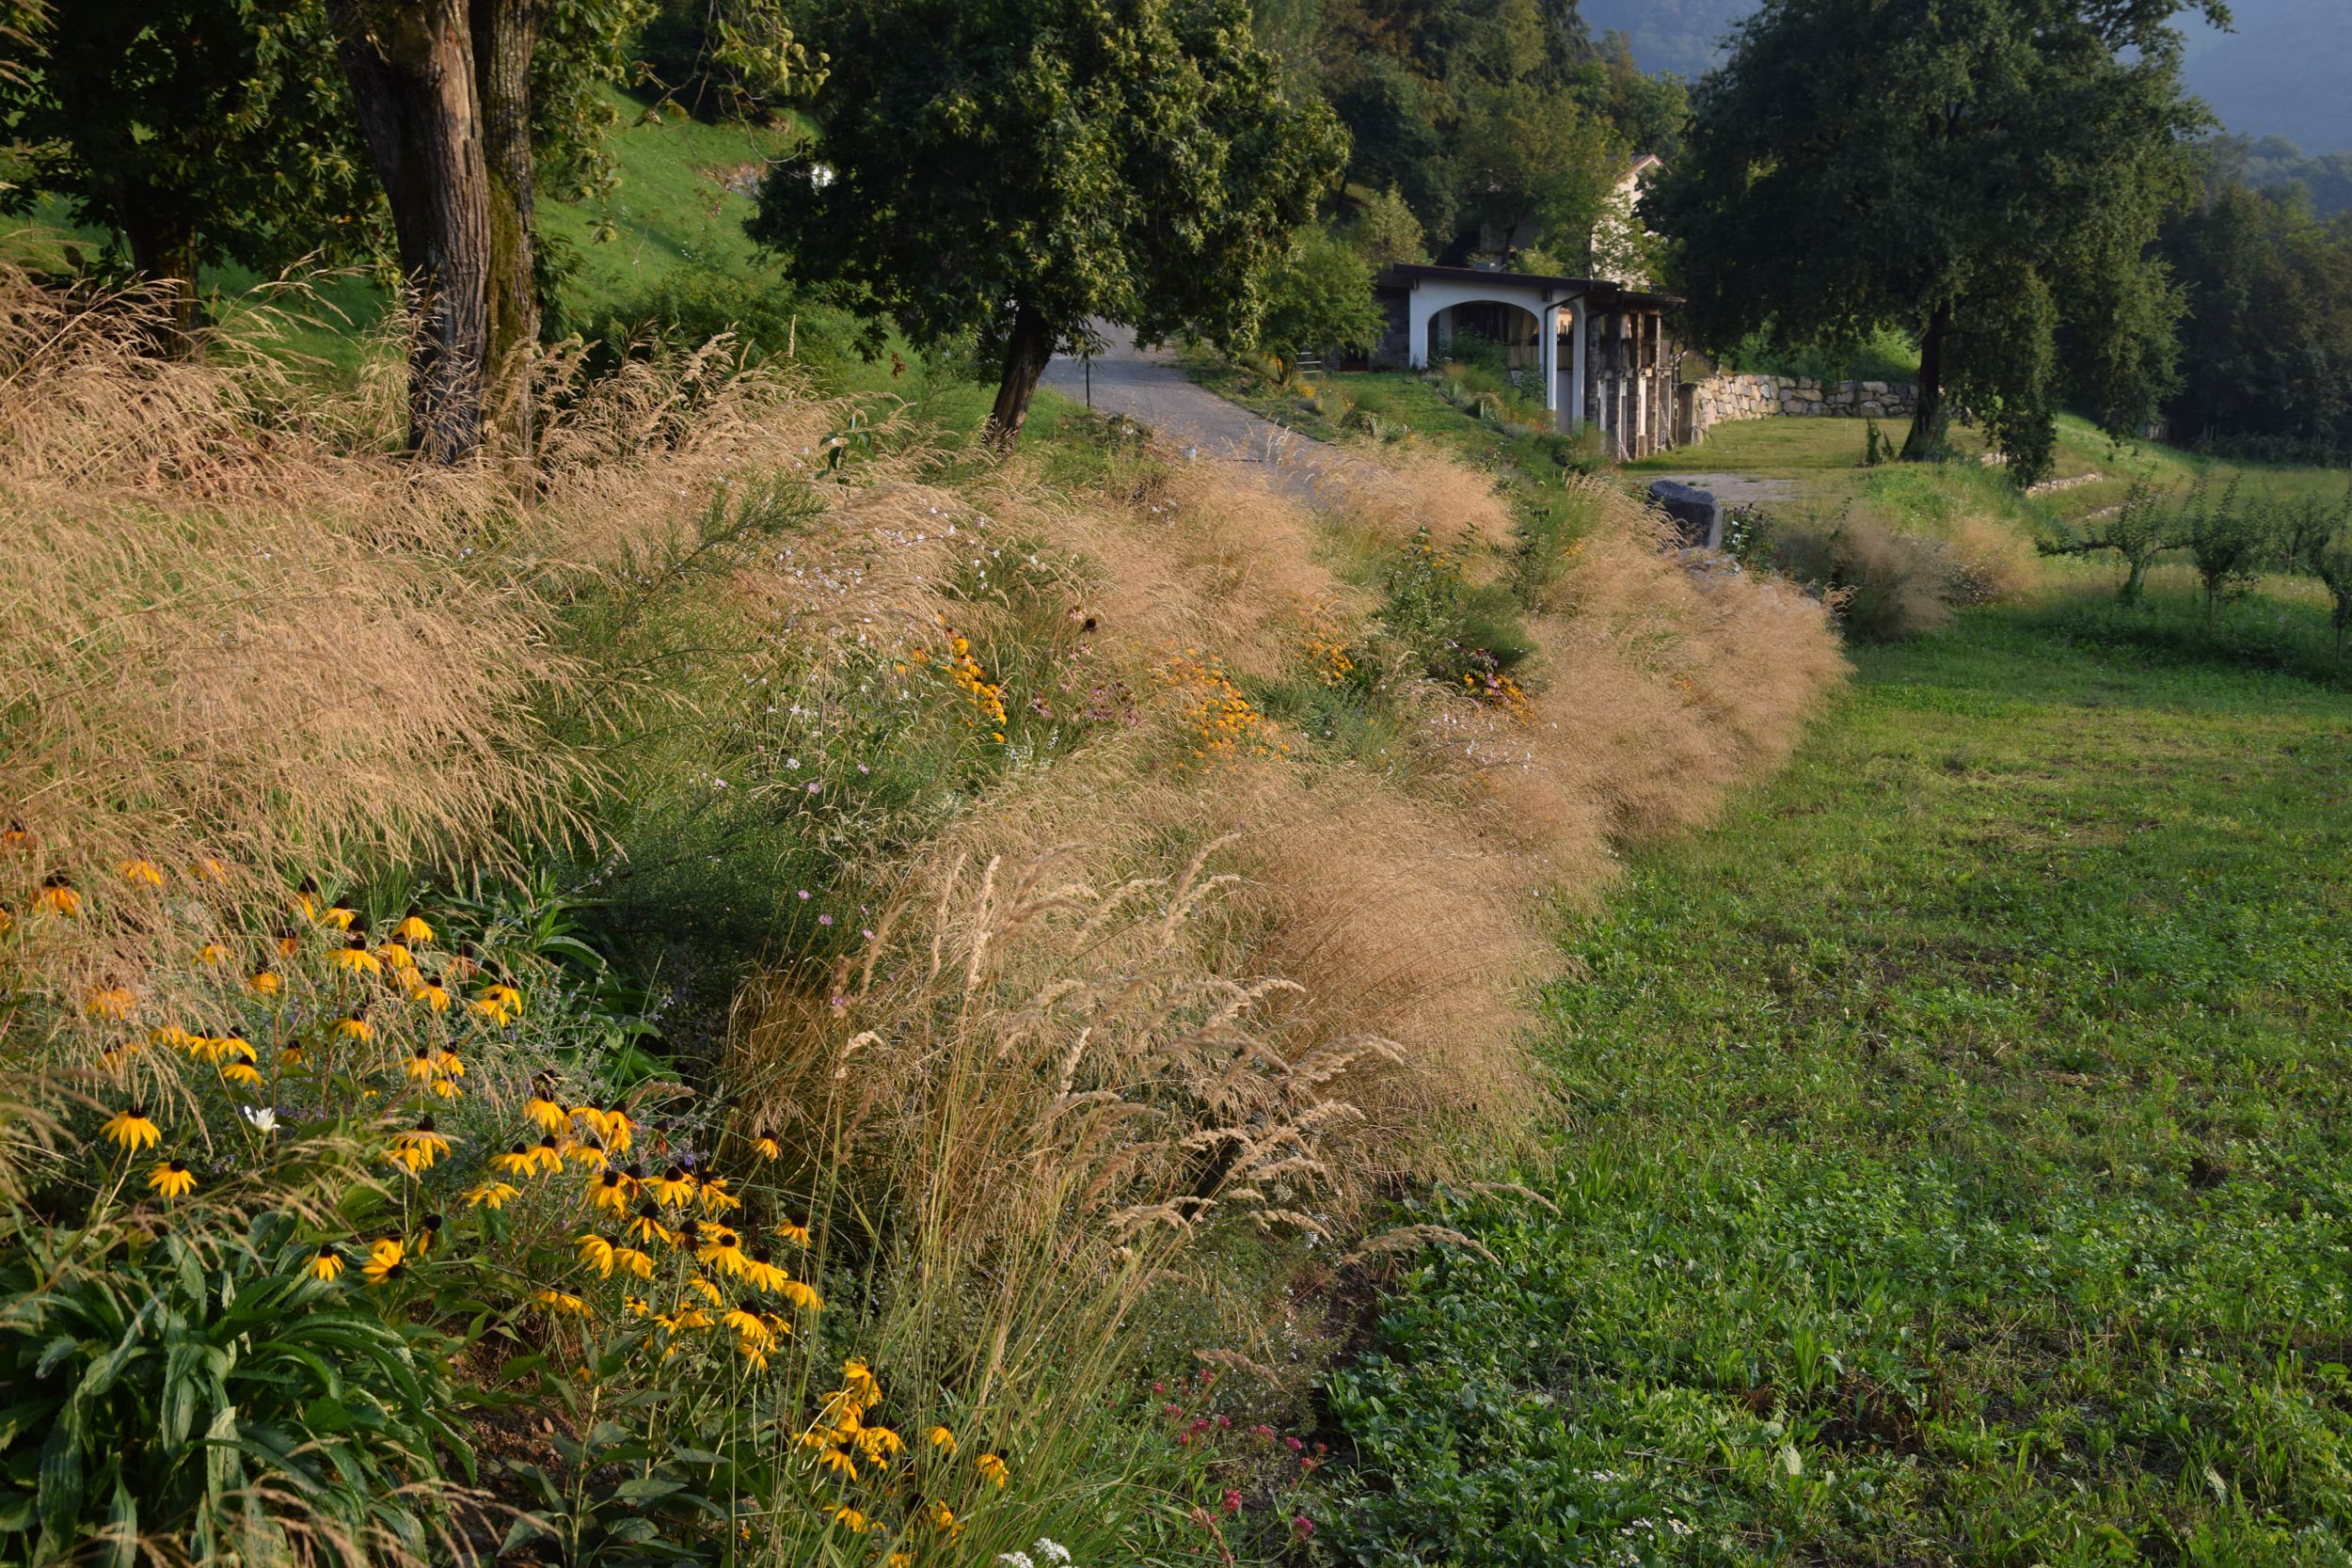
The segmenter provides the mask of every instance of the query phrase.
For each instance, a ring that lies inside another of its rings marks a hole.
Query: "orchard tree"
[[[1723,346],[1759,331],[1777,346],[1851,348],[1888,325],[1916,333],[1921,351],[1920,393],[1903,456],[1939,456],[1955,401],[1983,421],[2022,483],[2047,472],[2062,397],[2119,434],[2135,434],[2173,385],[2179,294],[2148,249],[2164,216],[2193,191],[2194,165],[2185,140],[2209,121],[2180,87],[2181,39],[2169,23],[2185,9],[2228,24],[2219,0],[1769,0],[1740,30],[1733,57],[1697,87],[1685,149],[1645,202],[1646,220],[1672,242],[1695,338]]]
[[[1194,332],[1228,347],[1247,342],[1261,309],[1257,287],[1344,161],[1344,136],[1320,99],[1294,94],[1272,56],[1253,41],[1248,0],[827,0],[811,36],[834,63],[811,109],[821,133],[814,150],[767,176],[752,232],[802,278],[842,285],[869,313],[888,316],[918,344],[974,335],[1003,367],[987,433],[1001,447],[1016,441],[1037,381],[1055,349],[1086,343],[1094,319],[1128,325],[1147,343]]]
[[[314,0],[82,0],[42,15],[41,8],[19,5],[0,39],[17,57],[0,68],[0,114],[24,150],[17,183],[0,191],[0,209],[23,212],[44,192],[64,198],[74,220],[119,234],[131,267],[167,293],[168,351],[186,352],[196,342],[198,267],[232,261],[269,271],[308,253],[357,253],[371,196],[369,175]]]

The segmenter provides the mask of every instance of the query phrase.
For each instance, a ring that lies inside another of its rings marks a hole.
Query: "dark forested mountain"
[[[2206,100],[2230,131],[2255,136],[2284,135],[2311,152],[2352,148],[2352,0],[2230,0],[2236,31],[2221,35],[2201,22],[2184,28],[2189,39],[2187,86]],[[1756,8],[1756,0],[1582,0],[1582,17],[1595,35],[1615,28],[1628,33],[1635,58],[1645,70],[1697,74],[1715,61],[1721,38]]]

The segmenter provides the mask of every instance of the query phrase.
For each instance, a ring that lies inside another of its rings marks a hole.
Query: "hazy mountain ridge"
[[[2223,35],[2200,23],[2189,27],[2189,87],[2206,100],[2229,130],[2255,136],[2284,135],[2311,153],[2352,149],[2352,4],[2345,0],[2231,0],[2236,30]],[[1613,28],[1629,34],[1635,57],[1645,68],[1696,75],[1717,60],[1721,40],[1756,8],[1755,0],[1583,0],[1582,12],[1595,33]]]

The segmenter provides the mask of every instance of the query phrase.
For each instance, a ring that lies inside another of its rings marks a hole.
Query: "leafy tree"
[[[759,119],[776,117],[789,99],[805,91],[813,73],[821,73],[822,60],[813,60],[795,37],[784,0],[656,0],[655,10],[637,39],[650,76],[669,103],[678,103],[693,115]]]
[[[2184,383],[2166,410],[2179,431],[2187,437],[2324,456],[2352,447],[2352,217],[2327,226],[2314,221],[2297,188],[2258,191],[2233,181],[2211,190],[2198,205],[2169,225],[2160,248],[2185,291],[2188,309],[2183,331]]]
[[[1607,123],[1589,114],[1565,89],[1545,90],[1521,82],[1477,89],[1470,103],[1457,156],[1465,213],[1493,233],[1497,248],[1510,249],[1522,232],[1532,232],[1535,242],[1553,251],[1582,255],[1594,226],[1608,205],[1625,151]]]
[[[832,0],[812,33],[835,63],[812,109],[821,134],[815,152],[768,177],[752,231],[803,278],[840,284],[922,345],[975,333],[1003,367],[988,433],[1000,445],[1016,440],[1038,378],[1054,349],[1086,342],[1094,319],[1128,325],[1147,342],[1194,331],[1227,346],[1247,341],[1260,308],[1255,287],[1341,168],[1345,146],[1336,119],[1321,102],[1294,96],[1272,56],[1254,44],[1246,0]]]
[[[1368,349],[1379,341],[1387,320],[1372,291],[1372,265],[1359,251],[1317,224],[1298,231],[1288,253],[1269,269],[1263,286],[1264,309],[1256,335],[1258,346],[1279,358],[1286,372],[1294,370],[1302,353],[1334,348]]]
[[[1438,121],[1449,102],[1441,88],[1421,79],[1402,64],[1381,55],[1365,60],[1349,82],[1334,92],[1332,103],[1351,139],[1349,181],[1376,189],[1399,191],[1426,233],[1443,240],[1452,237],[1459,212],[1449,160],[1449,139]]]
[[[1363,201],[1349,228],[1348,238],[1359,253],[1375,267],[1399,262],[1422,262],[1426,261],[1425,238],[1422,230],[1410,206],[1394,186]]]
[[[2242,592],[2273,558],[2279,544],[2272,515],[2265,509],[2241,505],[2238,480],[2233,476],[2217,500],[2201,478],[2185,507],[2179,526],[2179,543],[2190,553],[2205,592],[2206,618],[2213,620],[2223,599]]]
[[[2172,386],[2178,297],[2162,265],[2144,254],[2165,213],[2187,198],[2194,172],[2185,138],[2207,121],[2179,87],[2180,39],[2169,21],[2192,8],[2226,24],[2219,0],[1769,0],[1739,32],[1736,54],[1698,87],[1688,143],[1645,206],[1652,225],[1675,242],[1695,336],[1719,346],[1762,329],[1784,351],[1823,342],[1849,351],[1888,325],[1918,334],[1922,395],[1902,452],[1913,459],[1940,455],[1954,399],[1982,419],[2022,483],[2046,472],[2058,399],[2071,399],[2112,431],[2134,434]]]
[[[0,193],[0,209],[23,212],[43,192],[65,198],[76,221],[120,234],[131,267],[170,293],[171,348],[183,352],[194,343],[199,265],[238,261],[269,271],[312,250],[355,249],[371,195],[365,163],[350,126],[348,100],[326,52],[324,22],[313,0],[88,0],[41,18],[39,8],[24,8],[10,46],[34,56],[0,73],[0,116],[25,146],[20,184]]]
[[[2312,574],[2328,590],[2331,599],[2331,621],[2336,657],[2341,660],[2352,637],[2352,492],[2334,504],[2312,497],[2286,509],[2281,527],[2291,563]]]
[[[2058,533],[2036,542],[2042,553],[2049,555],[2086,555],[2112,552],[2127,566],[2126,577],[2117,594],[2124,604],[2137,604],[2143,598],[2146,573],[2160,556],[2183,544],[2179,520],[2165,507],[2157,491],[2144,483],[2135,483],[2117,510],[2078,528],[2061,523]]]

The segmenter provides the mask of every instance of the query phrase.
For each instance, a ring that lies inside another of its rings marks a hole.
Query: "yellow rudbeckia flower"
[[[197,1184],[196,1178],[183,1160],[177,1158],[153,1166],[147,1183],[167,1199],[176,1198],[193,1191]]]
[[[135,1152],[143,1148],[157,1147],[160,1142],[160,1130],[144,1106],[135,1106],[127,1111],[119,1112],[103,1126],[102,1132],[128,1152]]]

